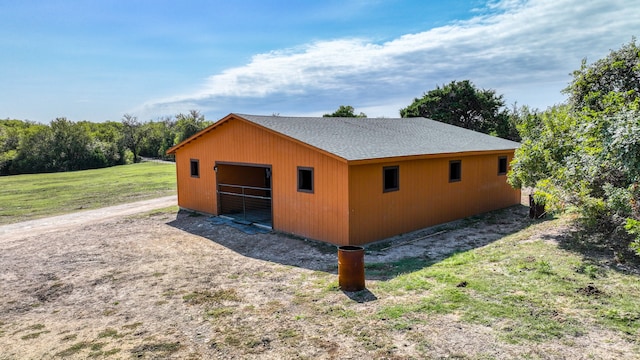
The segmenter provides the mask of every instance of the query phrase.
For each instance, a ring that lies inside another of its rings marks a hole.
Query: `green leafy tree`
[[[92,136],[99,145],[100,146],[105,148],[105,154],[109,161],[109,166],[126,164],[127,149],[124,145],[124,132],[122,122],[108,121],[101,123],[90,123],[92,126],[91,132]]]
[[[140,152],[142,156],[152,157],[167,158],[166,151],[167,150],[174,145],[174,140],[176,136],[175,131],[175,126],[176,122],[170,118],[169,118],[155,122],[150,122],[143,124],[146,129]]]
[[[609,55],[589,65],[586,59],[582,59],[581,68],[573,72],[573,79],[569,86],[563,91],[569,95],[569,103],[573,109],[585,111],[594,115],[614,112],[621,106],[637,101],[640,90],[640,49],[633,38],[631,42],[623,46],[619,50],[611,51]]]
[[[560,105],[549,108],[546,112],[529,114],[521,118],[517,128],[522,138],[521,146],[516,151],[516,155],[511,165],[511,171],[509,175],[509,181],[515,188],[534,187],[541,180],[546,179],[559,172],[564,165],[566,158],[575,150],[576,144],[572,132],[576,125],[576,120],[570,112],[570,108],[566,105]]]
[[[497,95],[494,90],[479,89],[469,80],[455,81],[429,91],[421,98],[416,98],[412,104],[400,110],[401,117],[423,117],[477,131],[511,139],[518,140],[517,131],[514,130],[515,126],[510,124],[510,118],[503,99],[503,95]]]
[[[144,139],[146,135],[146,130],[138,120],[137,117],[130,114],[124,114],[121,121],[123,128],[123,142],[125,147],[130,150],[133,155],[133,159],[134,163],[139,162],[139,155],[141,146]]]
[[[33,125],[28,128],[21,134],[16,156],[13,160],[9,168],[9,173],[13,174],[54,172],[52,153],[50,147],[53,140],[53,134],[51,128],[46,125]]]
[[[519,128],[522,123],[530,123],[540,116],[540,111],[536,109],[533,109],[528,106],[518,106],[517,103],[513,103],[511,110],[507,110],[507,120],[496,123],[496,128],[494,135],[515,141],[521,141],[520,131]]]
[[[30,127],[35,123],[27,121],[5,119],[7,120],[0,120],[0,175],[8,175],[11,164],[17,155],[21,137],[26,131]]]
[[[15,157],[17,153],[16,149],[18,145],[12,146],[12,138],[18,138],[14,135],[10,133],[10,129],[0,126],[0,175],[4,175],[8,174],[8,169],[11,163]]]
[[[365,118],[368,116],[362,112],[358,113],[360,114],[355,114],[355,110],[352,106],[348,106],[340,105],[339,107],[334,113],[330,114],[324,114],[323,117],[346,117],[361,118]]]
[[[105,161],[101,154],[95,152],[92,146],[92,139],[87,128],[80,123],[75,123],[63,117],[61,118],[56,118],[50,125],[52,132],[52,140],[50,146],[50,158],[53,160],[52,167],[54,171],[69,171],[103,167],[105,166]]]
[[[101,147],[97,146],[85,123],[75,123],[64,118],[57,118],[51,122],[49,126],[43,125],[32,125],[21,135],[16,156],[9,169],[11,174],[69,171],[103,167],[109,164]]]
[[[176,123],[175,125],[176,131],[175,144],[179,143],[195,134],[211,124],[211,122],[207,122],[203,114],[196,110],[190,110],[188,114],[181,114],[176,115]]]
[[[622,253],[630,245],[640,254],[640,212],[639,207],[640,189],[640,99],[638,90],[640,80],[640,52],[633,41],[605,57],[589,66],[584,62],[565,91],[570,97],[567,105],[551,108],[531,121],[525,121],[518,126],[523,139],[521,147],[517,151],[508,180],[515,186],[536,186],[538,194],[553,208],[560,209],[572,206],[580,211],[583,224],[595,234],[600,234],[607,244]]]
[[[166,152],[167,150],[177,144],[175,141],[176,123],[172,118],[168,117],[161,121],[162,123],[162,141],[159,148],[157,150],[158,156],[165,159],[173,160],[175,159],[174,155],[167,155]]]
[[[127,149],[124,145],[124,140],[123,126],[121,122],[108,121],[101,123],[97,123],[86,121],[79,123],[86,128],[89,133],[92,140],[91,146],[97,158],[103,159],[105,166],[112,166],[125,164]]]

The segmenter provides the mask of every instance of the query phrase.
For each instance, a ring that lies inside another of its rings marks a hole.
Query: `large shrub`
[[[589,229],[603,235],[612,247],[626,247],[630,245],[640,256],[640,214],[638,201],[640,192],[640,50],[633,41],[589,66],[584,60],[581,68],[574,72],[572,81],[565,91],[569,96],[568,104],[551,108],[537,116],[519,124],[523,145],[517,151],[509,177],[510,183],[517,187],[534,186],[552,208],[560,209],[572,207],[581,213],[583,222]]]

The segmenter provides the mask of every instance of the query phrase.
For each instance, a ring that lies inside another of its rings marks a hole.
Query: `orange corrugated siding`
[[[498,175],[498,156],[508,156],[509,163],[513,156],[513,151],[480,155],[460,156],[359,165],[352,165],[349,172],[350,244],[362,244],[441,223],[517,204],[520,200],[520,191],[512,188],[507,184],[505,175]],[[382,167],[399,165],[400,187],[398,191],[383,193]],[[449,160],[462,160],[462,182],[449,182]]]
[[[271,132],[241,119],[231,118],[220,125],[216,126],[193,141],[184,144],[175,150],[178,186],[178,202],[181,207],[217,215],[216,173],[212,170],[216,162],[268,165],[272,168],[273,223],[274,229],[337,244],[348,244],[348,168],[345,162]],[[314,193],[310,194],[297,191],[297,166],[314,167]],[[199,159],[200,177],[195,179],[190,176],[190,159]]]

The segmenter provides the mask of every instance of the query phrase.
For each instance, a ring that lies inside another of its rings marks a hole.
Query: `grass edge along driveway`
[[[116,166],[108,168],[59,173],[31,174],[0,177],[0,225],[30,220],[55,215],[64,214],[86,209],[94,209],[114,205],[176,194],[176,185],[175,164],[169,163],[144,162],[136,164]]]

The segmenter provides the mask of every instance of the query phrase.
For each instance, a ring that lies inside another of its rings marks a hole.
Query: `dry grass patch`
[[[147,343],[134,347],[131,351],[132,356],[136,358],[140,358],[148,355],[153,358],[156,358],[168,356],[180,350],[183,346],[178,342],[155,342],[151,343]]]
[[[238,302],[242,300],[237,296],[237,291],[234,289],[226,289],[222,290],[212,291],[207,290],[197,291],[187,294],[183,296],[183,300],[187,303],[191,305],[206,304],[218,304],[226,301],[231,302]]]

